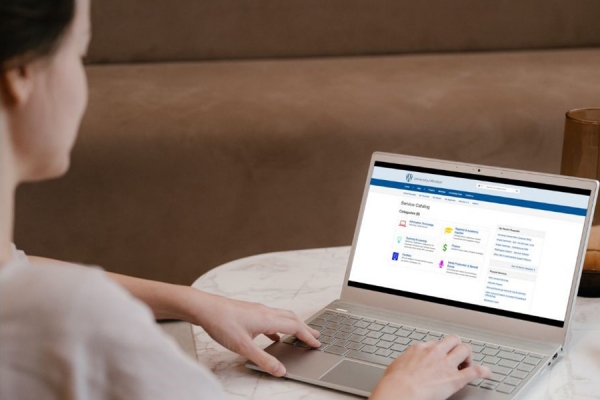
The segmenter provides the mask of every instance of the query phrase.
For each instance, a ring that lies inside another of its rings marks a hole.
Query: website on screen
[[[583,230],[589,197],[581,190],[564,191],[533,187],[495,181],[448,176],[408,169],[375,166],[370,184],[348,284],[373,290],[380,288],[392,289],[397,294],[429,300],[441,299],[450,301],[451,305],[469,304],[480,310],[489,309],[506,311],[505,315],[560,326],[564,320]]]

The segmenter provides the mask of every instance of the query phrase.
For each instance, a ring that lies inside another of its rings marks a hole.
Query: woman
[[[252,340],[261,333],[277,341],[280,333],[295,334],[311,346],[319,346],[318,333],[299,320],[293,313],[211,295],[191,288],[141,280],[65,263],[26,256],[12,245],[14,194],[19,183],[61,176],[68,170],[70,153],[87,101],[85,74],[81,59],[87,50],[90,34],[90,0],[3,0],[0,4],[0,345],[0,399],[19,399],[217,399],[222,397],[221,388],[209,372],[183,355],[160,331],[153,318],[178,318],[202,326],[216,341],[256,363],[274,376],[284,376],[285,368],[280,362],[257,347]],[[389,367],[371,398],[441,399],[446,398],[472,380],[491,375],[487,368],[471,365],[471,350],[454,335],[439,342],[413,346]]]

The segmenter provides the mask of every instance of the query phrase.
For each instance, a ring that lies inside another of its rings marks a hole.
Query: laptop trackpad
[[[361,390],[371,393],[385,372],[385,368],[347,360],[343,360],[332,369],[320,378],[320,380],[342,386],[355,388]]]

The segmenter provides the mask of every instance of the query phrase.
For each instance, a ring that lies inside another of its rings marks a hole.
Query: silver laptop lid
[[[371,162],[342,293],[343,300],[509,335],[554,343],[564,342],[577,289],[597,193],[598,181],[380,153],[374,153]]]

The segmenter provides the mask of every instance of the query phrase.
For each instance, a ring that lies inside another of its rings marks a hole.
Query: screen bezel
[[[590,210],[594,209],[598,182],[592,180],[482,166],[382,153],[374,153],[371,160],[356,228],[343,286],[341,300],[399,312],[460,325],[466,325],[476,329],[488,330],[529,339],[557,342],[564,342],[566,331],[569,326],[574,298],[577,291],[592,218]],[[362,284],[350,284],[349,279],[371,179],[376,164],[389,167],[394,166],[398,169],[409,168],[416,171],[441,173],[445,175],[508,184],[589,195],[588,210],[585,220],[566,313],[564,321],[558,321],[476,305],[464,303],[401,291]]]

